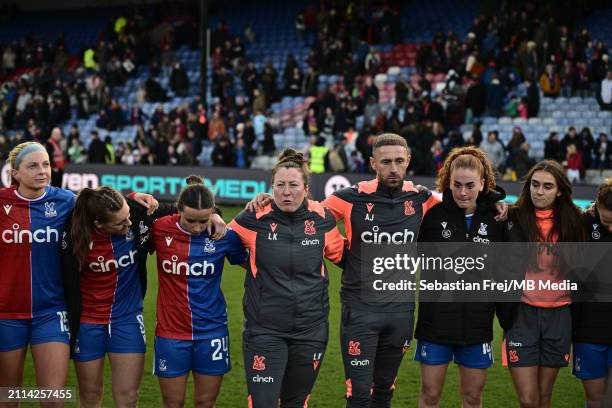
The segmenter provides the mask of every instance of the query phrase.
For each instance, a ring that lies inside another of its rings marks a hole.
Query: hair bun
[[[203,180],[200,176],[194,175],[190,175],[185,178],[185,180],[187,185],[202,184],[204,184]]]
[[[303,153],[302,153],[290,148],[286,148],[288,149],[283,150],[278,159],[278,162],[281,163],[288,162],[292,162],[301,165],[305,162]]]

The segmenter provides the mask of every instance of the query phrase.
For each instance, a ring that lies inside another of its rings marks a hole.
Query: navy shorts
[[[452,359],[457,364],[470,368],[487,369],[493,364],[493,360],[491,342],[479,344],[463,346],[442,344],[419,340],[418,339],[415,354],[415,360],[428,365],[435,365],[448,364]]]
[[[107,324],[90,324],[84,323],[80,325],[73,357],[75,361],[89,361],[101,358],[105,356],[107,352],[116,353],[145,353],[146,349],[146,339],[144,323],[141,311],[129,318]]]
[[[573,374],[578,378],[582,380],[589,380],[607,377],[612,364],[612,345],[605,345],[586,343],[574,343],[573,348]]]
[[[169,378],[182,376],[188,374],[190,370],[201,375],[216,376],[220,376],[230,371],[231,367],[229,345],[229,336],[227,332],[225,334],[211,338],[196,340],[184,340],[172,339],[156,336],[155,340],[154,355],[153,374],[159,377],[165,377]]]
[[[26,347],[28,344],[33,345],[51,342],[59,342],[69,344],[70,337],[66,311],[58,311],[49,313],[30,319],[0,319],[0,352],[10,351]]]

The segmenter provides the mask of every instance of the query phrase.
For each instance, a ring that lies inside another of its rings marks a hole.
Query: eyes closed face
[[[530,195],[535,208],[539,210],[544,210],[552,208],[557,197],[561,195],[558,189],[558,186],[553,175],[546,171],[541,170],[534,172],[534,173],[531,179],[530,188]]]
[[[112,235],[123,235],[127,234],[128,230],[132,224],[130,217],[130,213],[128,204],[125,201],[122,209],[114,213],[110,214],[109,218],[107,222],[102,223],[98,221],[94,221],[96,228],[100,229]]]
[[[199,235],[207,229],[215,207],[206,209],[195,209],[184,205],[183,210],[179,211],[180,215],[179,225],[186,231],[193,235]]]
[[[603,207],[603,205],[597,205],[597,209],[599,214],[601,223],[608,231],[608,232],[612,233],[612,210],[608,210]]]
[[[465,168],[456,168],[451,172],[450,187],[454,200],[458,207],[462,208],[468,213],[473,213],[476,207],[478,195],[484,188],[484,180],[477,170]]]

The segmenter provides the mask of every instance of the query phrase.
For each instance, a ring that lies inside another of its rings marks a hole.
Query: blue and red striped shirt
[[[92,324],[107,324],[129,318],[142,310],[142,289],[139,275],[137,249],[131,228],[126,235],[112,235],[99,232],[94,232],[91,237],[90,249],[87,255],[85,263],[82,269],[80,282],[82,303],[80,322]]]
[[[65,310],[64,292],[60,262],[60,247],[67,220],[74,206],[75,196],[72,192],[48,186],[41,197],[34,199],[28,199],[20,195],[15,186],[0,189],[0,253],[2,257],[0,268],[0,319],[27,319],[50,313]]]
[[[192,235],[179,226],[180,214],[159,218],[154,224],[152,230],[152,243],[157,253],[157,261],[159,284],[157,303],[157,319],[156,336],[167,338],[185,340],[197,340],[217,336],[225,332],[227,323],[226,303],[220,286],[225,257],[233,264],[240,264],[246,262],[247,254],[234,230],[228,229],[227,234],[221,240],[213,241],[206,232],[199,235]]]

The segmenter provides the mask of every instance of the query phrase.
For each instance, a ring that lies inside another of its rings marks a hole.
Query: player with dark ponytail
[[[176,212],[175,206],[165,205],[149,216],[146,208],[132,199],[109,187],[100,187],[96,189],[85,188],[78,194],[70,223],[62,242],[62,260],[71,337],[71,353],[75,362],[81,404],[88,406],[99,406],[103,395],[104,359],[107,353],[111,362],[113,399],[116,406],[132,406],[137,403],[140,383],[144,367],[145,339],[145,330],[142,312],[147,279],[146,264],[151,227],[154,219]],[[220,236],[224,233],[224,222],[216,215],[216,229]]]
[[[160,218],[152,226],[152,249],[156,250],[159,287],[157,301],[157,321],[155,343],[154,373],[158,378],[165,406],[183,406],[188,376],[191,370],[194,376],[194,406],[213,407],[225,373],[230,370],[229,340],[226,303],[220,286],[225,257],[233,264],[242,264],[246,262],[247,253],[235,232],[228,228],[227,235],[215,242],[206,230],[215,209],[213,193],[203,184],[202,179],[196,176],[188,176],[186,187],[181,191],[176,204],[179,213]]]

